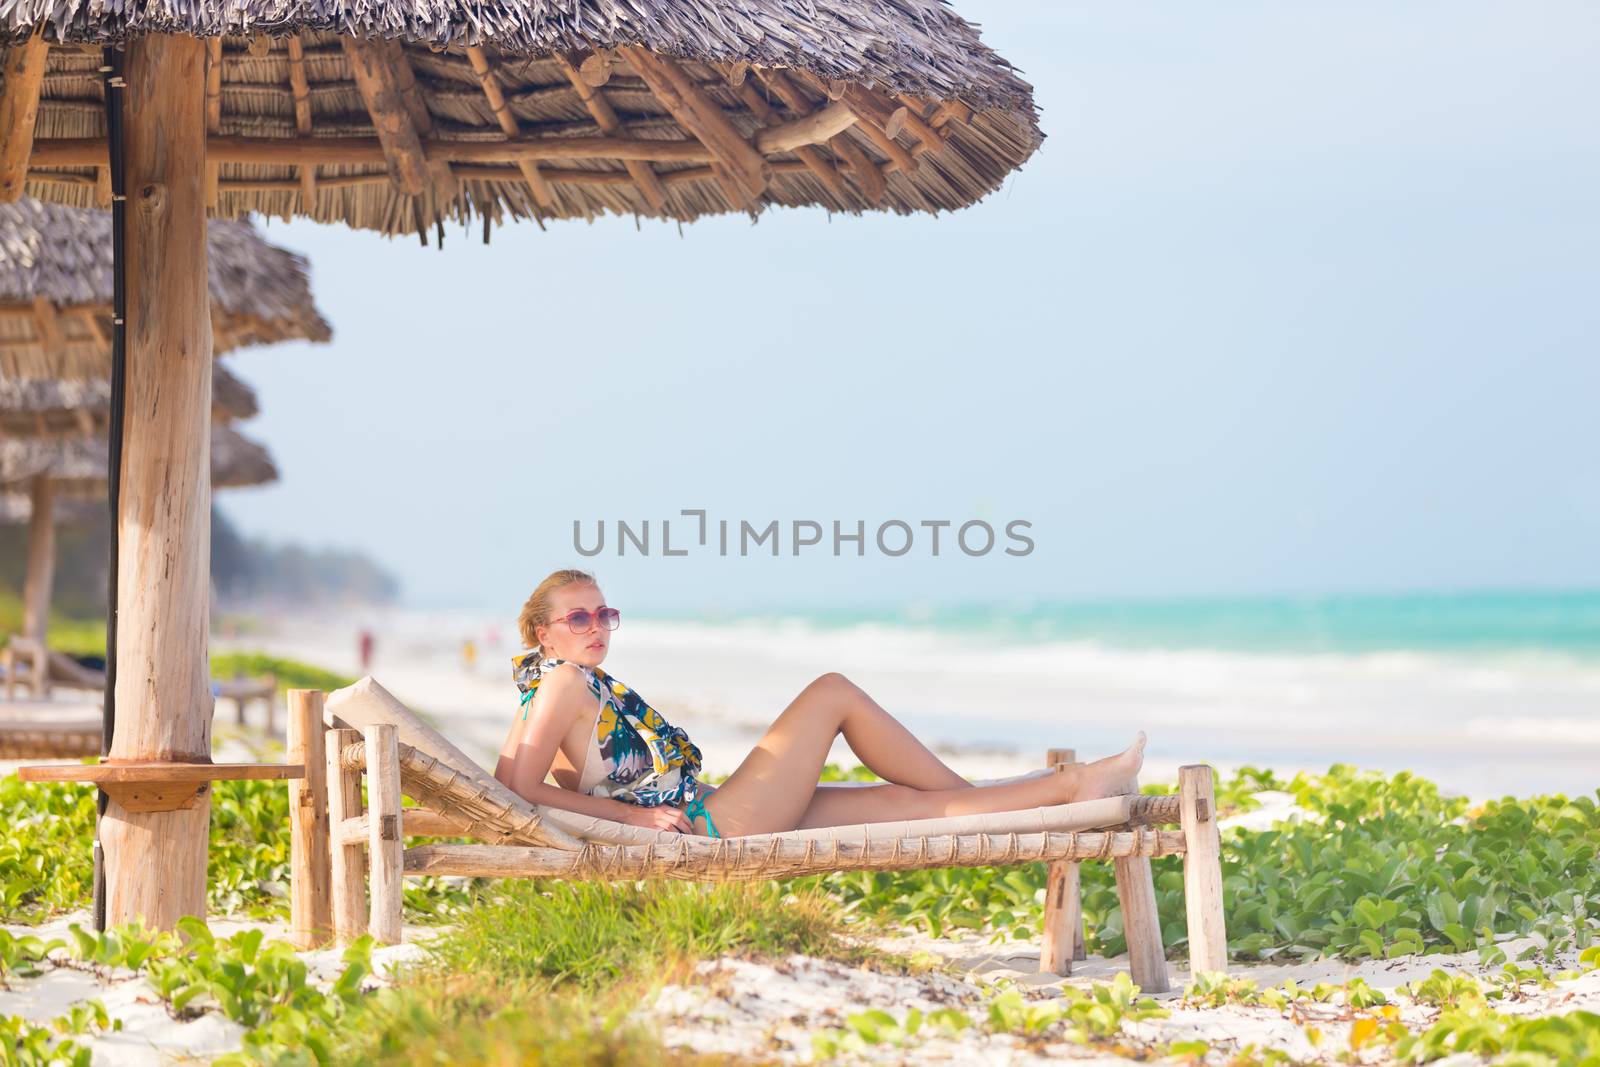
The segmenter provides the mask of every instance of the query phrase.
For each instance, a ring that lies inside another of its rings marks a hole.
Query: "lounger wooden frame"
[[[1133,979],[1146,992],[1171,989],[1157,912],[1150,858],[1183,855],[1191,974],[1227,969],[1218,831],[1210,766],[1182,767],[1178,795],[1131,798],[1129,823],[1088,831],[949,835],[924,837],[804,840],[780,833],[714,839],[688,835],[665,843],[629,845],[587,843],[540,821],[539,815],[507,808],[452,768],[398,739],[396,726],[374,722],[363,730],[323,728],[323,693],[299,690],[290,693],[289,759],[326,770],[290,784],[292,937],[305,948],[333,940],[342,945],[367,932],[381,943],[399,943],[402,935],[402,885],[404,876],[439,875],[624,880],[666,878],[713,882],[778,878],[836,871],[998,866],[1050,862],[1040,970],[1069,975],[1074,956],[1081,958],[1082,924],[1077,895],[1077,863],[1109,860],[1114,862]],[[480,844],[404,844],[412,835],[474,837]],[[1050,750],[1050,765],[1059,769],[1073,762],[1069,750]],[[402,809],[402,794],[428,806]]]

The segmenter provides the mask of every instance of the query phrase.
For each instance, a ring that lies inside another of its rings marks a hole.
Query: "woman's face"
[[[551,623],[535,627],[544,656],[560,658],[589,667],[597,666],[605,657],[609,648],[610,632],[594,621],[587,633],[574,633],[566,621],[562,621],[573,611],[584,608],[594,617],[606,603],[598,586],[586,583],[570,583],[555,590],[551,595]]]

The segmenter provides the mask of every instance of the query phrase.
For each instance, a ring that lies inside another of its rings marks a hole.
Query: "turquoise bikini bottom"
[[[701,817],[705,819],[708,835],[713,838],[721,838],[720,834],[716,828],[709,813],[706,809],[702,798],[697,797],[684,806],[684,811],[692,823],[695,818]]]

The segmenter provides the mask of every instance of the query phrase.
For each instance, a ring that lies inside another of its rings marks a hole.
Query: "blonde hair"
[[[582,570],[569,568],[554,571],[538,584],[521,609],[518,620],[519,631],[525,648],[531,649],[540,648],[536,628],[549,622],[551,612],[550,599],[555,590],[570,584],[584,583],[598,585],[597,581],[593,575]]]

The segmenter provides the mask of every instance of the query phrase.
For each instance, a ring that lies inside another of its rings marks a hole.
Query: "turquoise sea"
[[[887,608],[798,608],[692,616],[693,621],[712,623],[799,620],[824,631],[871,625],[1039,642],[1085,642],[1122,649],[1201,649],[1269,653],[1361,653],[1387,651],[1462,653],[1546,652],[1600,658],[1600,590],[1588,591],[1426,593],[1368,595],[1031,602],[949,605],[917,604]]]
[[[1071,742],[1094,752],[1119,748],[1136,728],[1148,730],[1153,758],[1317,769],[1338,761],[1387,770],[1412,769],[1473,796],[1550,791],[1590,794],[1600,782],[1600,590],[1034,602],[750,611],[664,621],[687,630],[684,657],[709,656],[723,673],[730,663],[764,664],[745,673],[745,692],[790,664],[844,671],[924,735],[967,750],[1030,752]]]

